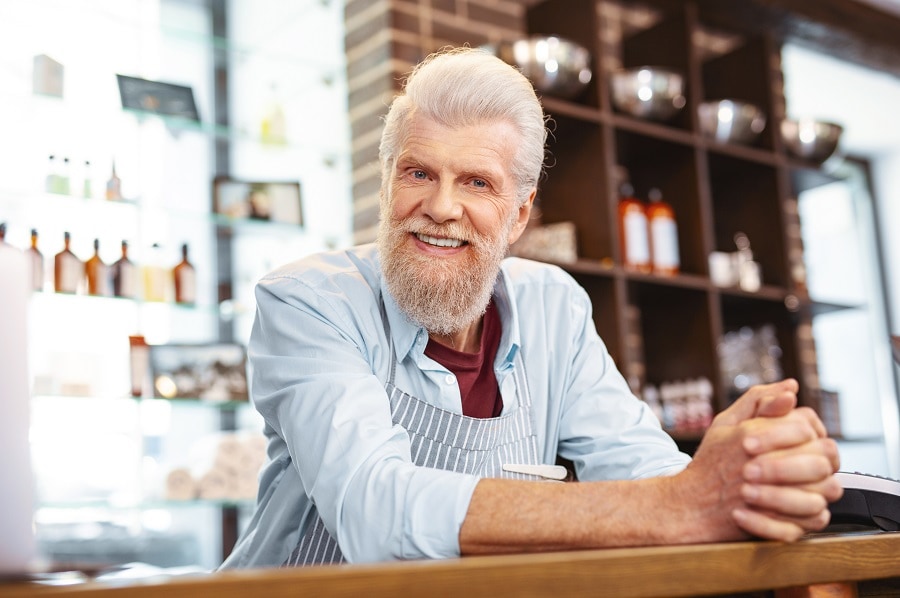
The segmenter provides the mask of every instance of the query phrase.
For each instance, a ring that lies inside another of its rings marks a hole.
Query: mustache
[[[391,224],[398,230],[405,233],[417,233],[434,237],[456,239],[472,244],[479,245],[484,242],[484,237],[467,226],[457,222],[443,224],[439,224],[424,218],[413,217],[401,220],[393,220]]]

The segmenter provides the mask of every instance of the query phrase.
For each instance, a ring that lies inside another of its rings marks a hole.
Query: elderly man
[[[827,503],[840,497],[837,448],[812,410],[796,408],[797,383],[791,380],[753,388],[716,419],[692,459],[679,451],[647,407],[632,395],[595,331],[588,295],[560,268],[505,256],[528,222],[543,164],[546,137],[545,116],[530,83],[515,69],[479,50],[459,49],[433,55],[416,68],[387,114],[380,150],[382,169],[381,224],[377,244],[312,256],[283,267],[262,279],[257,287],[258,311],[250,342],[253,402],[266,421],[269,461],[262,474],[257,511],[225,567],[293,565],[452,557],[466,554],[736,540],[752,536],[790,541],[828,524]],[[559,483],[558,454],[574,464],[578,483]]]

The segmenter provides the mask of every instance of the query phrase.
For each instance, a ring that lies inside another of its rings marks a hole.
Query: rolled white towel
[[[236,434],[230,433],[220,435],[217,439],[213,467],[219,468],[233,472],[238,471],[242,468],[246,454],[246,450],[244,444]]]
[[[242,500],[255,499],[258,492],[258,475],[256,471],[241,471],[234,479],[234,493],[233,498],[236,500]]]
[[[214,467],[201,476],[198,486],[198,496],[203,499],[210,500],[227,500],[229,496],[230,475],[225,471]]]
[[[167,500],[194,500],[197,496],[197,482],[187,468],[174,468],[166,475],[165,492],[165,496]]]

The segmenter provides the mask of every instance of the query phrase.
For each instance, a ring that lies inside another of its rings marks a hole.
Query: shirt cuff
[[[411,480],[407,496],[414,498],[408,506],[409,516],[405,518],[405,527],[401,549],[403,559],[440,558],[454,558],[460,556],[459,531],[468,511],[469,505],[476,486],[481,479],[477,476],[420,467]],[[439,506],[446,505],[445,509]]]

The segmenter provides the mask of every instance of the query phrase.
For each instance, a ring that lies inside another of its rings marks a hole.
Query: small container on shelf
[[[48,193],[56,193],[58,186],[58,180],[60,176],[58,163],[55,155],[51,154],[48,158],[47,167],[47,171],[45,177],[45,191]]]
[[[735,242],[738,250],[736,254],[736,267],[739,285],[742,290],[749,292],[758,292],[761,286],[761,271],[760,264],[753,260],[753,253],[750,247],[750,243],[749,239],[745,233],[739,232],[735,235]]]
[[[176,303],[185,304],[192,304],[196,303],[196,272],[194,267],[190,262],[188,258],[188,246],[185,242],[181,247],[182,259],[172,270]]]
[[[151,247],[149,258],[143,267],[144,299],[151,302],[162,302],[167,300],[168,294],[169,278],[167,270],[163,265],[161,254],[161,247],[159,243],[154,243]]]
[[[110,268],[113,295],[117,297],[130,298],[137,298],[139,295],[139,279],[137,266],[128,258],[128,242],[124,239],[121,243],[121,256]]]
[[[62,164],[59,176],[57,180],[57,187],[55,192],[63,195],[67,195],[71,193],[71,160],[67,157],[63,157]]]
[[[82,197],[86,198],[90,198],[93,196],[93,192],[91,174],[91,165],[89,160],[85,160],[83,164],[82,177]]]
[[[149,347],[143,335],[130,335],[129,340],[130,377],[131,395],[134,397],[141,397],[145,395],[150,386],[150,362]]]
[[[54,256],[54,287],[56,292],[74,294],[78,292],[85,272],[84,264],[70,249],[71,238],[70,234],[67,230],[64,234],[64,248]]]
[[[633,188],[630,184],[626,183],[621,186],[618,208],[619,233],[621,254],[623,266],[627,270],[645,273],[651,272],[650,249],[648,235],[647,218],[644,204],[635,197]]]
[[[112,164],[111,174],[106,184],[106,199],[112,201],[119,201],[123,199],[121,191],[121,181],[116,172],[115,160]]]
[[[43,290],[44,282],[44,270],[43,255],[38,248],[38,233],[36,229],[31,229],[31,242],[29,247],[25,252],[28,258],[31,270],[31,274],[32,290],[39,291]]]
[[[87,291],[89,295],[104,296],[111,296],[110,274],[109,267],[104,263],[99,254],[99,239],[93,239],[94,254],[89,258],[85,264],[85,273],[87,284]]]
[[[648,194],[649,203],[646,208],[646,212],[649,231],[649,240],[652,268],[654,273],[662,275],[677,275],[680,270],[680,261],[677,226],[674,211],[670,204],[663,199],[661,191],[657,188],[653,188]]]

